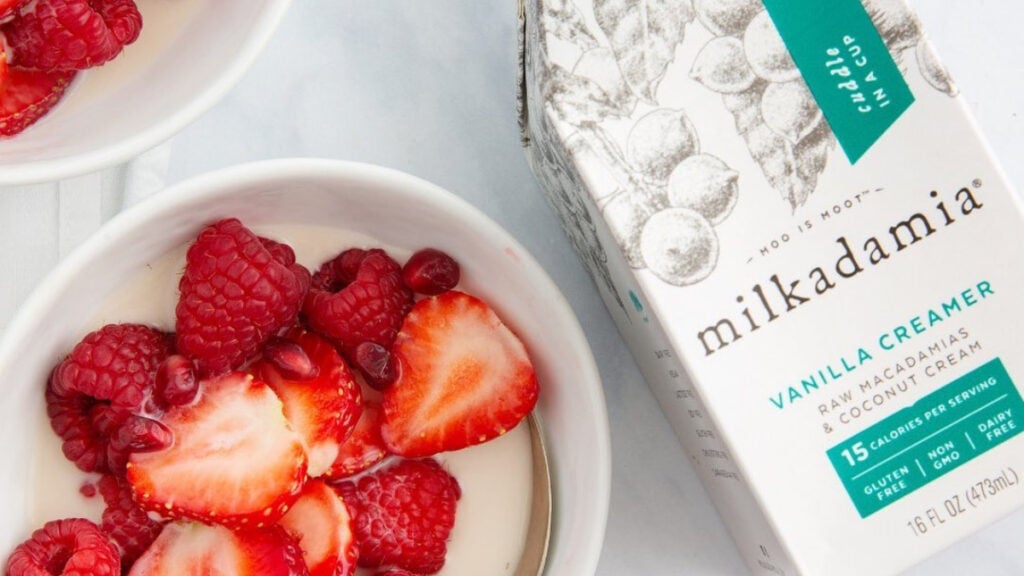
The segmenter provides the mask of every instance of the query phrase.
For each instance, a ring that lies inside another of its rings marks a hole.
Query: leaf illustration
[[[826,122],[819,122],[813,130],[805,134],[796,143],[766,124],[762,115],[762,98],[769,83],[761,81],[755,84],[745,92],[723,95],[723,101],[727,109],[733,114],[737,131],[744,139],[752,157],[758,164],[767,181],[794,210],[804,204],[816,188],[819,175],[824,170],[829,154],[835,146],[835,138]]]
[[[637,95],[649,102],[654,103],[654,93],[668,66],[674,58],[676,48],[684,39],[685,25],[691,21],[694,15],[691,0],[594,0],[594,14],[601,29],[607,37],[626,81]]]
[[[894,55],[907,49],[915,47],[922,35],[920,25],[916,17],[904,0],[862,0],[866,10],[890,51]]]
[[[551,34],[560,39],[577,45],[581,50],[585,50],[596,47],[598,43],[587,27],[582,15],[572,0],[542,0],[543,10],[541,22],[545,32]]]
[[[548,74],[543,86],[543,99],[552,105],[558,117],[564,121],[575,126],[584,126],[596,124],[610,116],[618,117],[627,114],[628,110],[622,108],[622,102],[612,99],[599,84],[589,79],[572,73],[553,63],[547,70]]]

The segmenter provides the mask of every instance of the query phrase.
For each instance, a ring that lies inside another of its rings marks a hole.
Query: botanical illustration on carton
[[[576,165],[560,165],[555,173],[571,174],[590,185],[560,192],[563,196],[589,196],[562,203],[568,206],[594,206],[603,216],[631,268],[648,270],[661,280],[675,286],[691,286],[709,277],[719,261],[717,226],[728,218],[748,178],[761,177],[793,211],[804,204],[817,188],[819,178],[837,147],[833,133],[760,0],[533,0],[540,15],[535,39],[535,66],[528,66],[528,85],[541,87],[532,102],[544,102],[544,116],[557,118],[558,126],[539,126],[549,137],[537,139],[567,141],[572,159],[533,151],[546,164],[600,165],[600,176],[577,175]],[[689,67],[684,76],[697,89],[716,93],[760,174],[741,174],[703,145],[694,115],[659,87],[673,65]],[[898,66],[907,74],[906,59],[916,58],[916,69],[933,88],[953,96],[957,91],[921,33],[917,20],[901,0],[862,0]],[[596,277],[609,276],[600,263],[603,250],[575,214],[561,214],[565,226]],[[696,58],[685,62],[675,56],[693,26],[704,28]],[[609,123],[631,123],[627,136],[616,138]],[[548,57],[555,52],[579,54],[575,62],[560,62]],[[535,129],[547,119],[530,117]]]

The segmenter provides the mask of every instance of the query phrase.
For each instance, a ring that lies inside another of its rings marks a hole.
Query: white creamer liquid
[[[523,550],[528,525],[532,491],[532,454],[528,425],[524,422],[504,436],[483,445],[436,456],[458,481],[462,494],[457,506],[455,525],[448,546],[447,559],[440,576],[504,576],[513,574]],[[178,279],[184,266],[184,245],[149,264],[119,289],[98,312],[92,330],[108,323],[146,323],[167,331],[173,331]],[[39,453],[34,465],[34,485],[47,487],[36,492],[33,513],[34,528],[52,519],[79,516],[98,521],[103,509],[102,497],[86,498],[78,492],[82,484],[99,478],[81,472],[62,456],[59,439],[49,428],[48,418],[42,414]],[[321,263],[348,247],[374,247],[380,245],[371,239],[331,228],[284,225],[254,228],[257,234],[287,243],[294,248],[299,262],[314,272]],[[408,252],[385,247],[400,263],[408,256]],[[370,576],[374,571],[360,569],[357,576]]]

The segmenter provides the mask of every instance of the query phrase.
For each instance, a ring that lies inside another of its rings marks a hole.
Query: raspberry
[[[331,292],[336,292],[355,280],[359,268],[368,251],[357,248],[351,248],[342,252],[333,259],[324,263],[313,278],[313,285],[317,288]]]
[[[157,369],[171,351],[169,336],[153,328],[135,324],[106,325],[87,335],[53,371],[46,392],[47,410],[53,430],[63,441],[62,449],[66,457],[86,472],[111,470],[109,441],[131,414],[140,410],[152,393]]]
[[[355,357],[356,346],[364,342],[372,342],[389,348],[412,301],[412,292],[402,284],[400,266],[381,249],[365,251],[360,260],[358,252],[348,250],[324,265],[318,273],[303,305],[303,310],[311,327],[316,331],[335,340],[350,359]],[[351,263],[359,259],[357,270],[352,281],[347,281]]]
[[[0,0],[0,21],[4,20],[10,16],[12,16],[23,6],[27,4],[31,0]],[[4,66],[1,62],[0,66]],[[1,48],[0,52],[2,52]]]
[[[236,219],[225,219],[203,229],[187,252],[185,270],[179,284],[180,298],[176,309],[178,350],[194,361],[202,378],[218,375],[241,366],[255,355],[272,336],[294,323],[309,282],[309,273],[297,264],[286,265],[275,258],[282,250],[269,251],[256,236]]]
[[[296,259],[294,251],[289,245],[259,236],[260,241],[274,259],[291,270],[299,280],[301,285],[301,291],[304,295],[309,288],[311,281],[311,276],[308,270],[304,267],[296,263]]]
[[[60,574],[66,576],[119,576],[121,567],[117,550],[96,525],[86,519],[75,518],[51,521],[33,533],[30,539],[19,545],[7,560],[6,576],[34,576],[50,574]]]
[[[462,496],[457,481],[435,461],[429,460],[402,460],[387,468],[362,477],[358,481],[341,483],[336,486],[353,515],[359,554],[359,565],[370,568],[392,566],[418,573],[431,574],[438,572],[444,565],[447,541],[455,520],[456,502]]]
[[[427,248],[414,253],[406,263],[402,270],[403,280],[408,287],[418,294],[431,295],[437,295],[453,288],[458,284],[460,277],[460,269],[458,263],[446,253],[432,248]]]
[[[142,24],[141,16],[133,0],[36,0],[34,9],[22,13],[0,28],[6,37],[14,65],[47,71],[62,70],[79,70],[103,64],[118,55],[124,46],[131,43],[138,37]]]
[[[132,497],[130,485],[124,478],[106,474],[98,481],[98,488],[106,504],[106,508],[103,513],[101,527],[102,531],[114,541],[120,549],[122,567],[126,573],[135,561],[152,543],[157,538],[164,527],[164,523],[152,519],[143,509],[138,506]]]

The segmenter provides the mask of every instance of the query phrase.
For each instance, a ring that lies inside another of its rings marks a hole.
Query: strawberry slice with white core
[[[279,526],[235,532],[223,526],[195,523],[180,522],[167,525],[156,540],[134,564],[128,576],[304,576],[308,574],[298,546],[294,539]]]
[[[340,448],[337,458],[324,476],[333,479],[339,479],[348,477],[365,470],[383,459],[389,453],[381,436],[382,415],[379,401],[366,399],[364,400],[362,413],[353,432]]]
[[[301,442],[284,417],[281,402],[270,388],[247,374],[230,373],[222,377],[201,383],[201,397],[193,404],[171,408],[161,420],[173,433],[174,443],[170,448],[156,452],[131,454],[126,473],[136,501],[144,508],[174,519],[192,519],[225,525],[232,528],[259,527],[274,524],[298,496],[306,477],[307,460]]]
[[[300,329],[292,329],[285,340],[298,344],[309,358],[315,368],[316,375],[309,379],[290,379],[271,361],[261,360],[252,371],[274,390],[283,403],[285,416],[302,441],[308,456],[308,476],[315,477],[324,474],[336,459],[341,445],[354,430],[362,410],[362,397],[360,388],[343,359],[331,343],[313,333]]]
[[[407,457],[422,457],[483,443],[503,434],[517,425],[535,406],[538,395],[538,384],[531,361],[522,342],[481,299],[457,291],[448,292],[419,301],[406,317],[393,347],[393,353],[399,364],[399,378],[384,394],[382,436],[390,452]]]
[[[0,58],[4,60],[0,67],[0,138],[12,136],[21,132],[44,116],[61,100],[75,75],[76,71],[58,72],[46,72],[7,66],[2,45],[0,45]],[[0,44],[4,41],[0,35]]]
[[[339,495],[323,481],[313,480],[307,482],[300,497],[278,523],[298,542],[311,576],[348,576],[354,573],[357,562],[357,552],[351,516]]]

